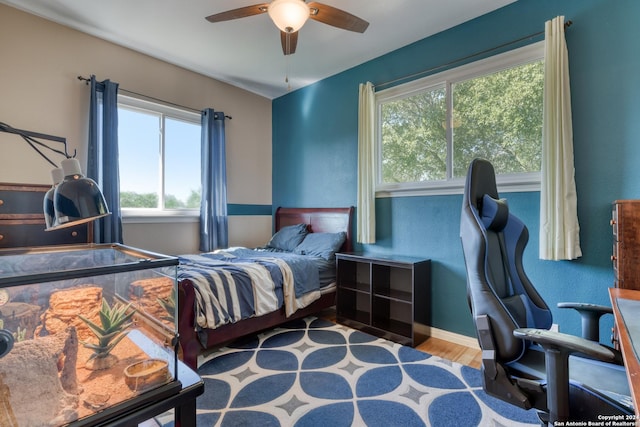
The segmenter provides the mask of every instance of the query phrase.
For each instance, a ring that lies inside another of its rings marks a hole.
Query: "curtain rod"
[[[122,88],[119,88],[120,91],[130,94],[142,97],[166,104],[170,105],[184,109],[190,110],[190,111],[199,113],[202,111],[197,109],[185,106],[175,103],[139,93]],[[77,80],[84,81],[87,86],[90,82],[90,78],[86,78],[82,76],[77,76]],[[231,116],[225,114],[225,118],[232,120]]]
[[[546,31],[541,31],[515,40],[478,52],[474,53],[458,59],[416,73],[374,85],[374,89],[380,86],[386,86],[401,81],[416,78],[420,76],[429,74],[440,69],[446,68],[448,67],[475,57],[483,55],[523,41],[531,39],[538,36],[543,35]],[[572,25],[572,20],[567,20],[564,25],[565,30]]]

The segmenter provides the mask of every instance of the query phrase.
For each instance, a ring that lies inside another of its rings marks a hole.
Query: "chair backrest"
[[[528,231],[525,225],[516,217],[510,213],[506,200],[499,198],[494,169],[490,162],[482,159],[476,159],[470,164],[466,180],[462,206],[460,233],[467,273],[467,293],[474,320],[485,315],[489,318],[497,353],[495,357],[498,362],[507,363],[515,361],[523,354],[529,344],[523,340],[513,336],[513,329],[527,327],[549,329],[552,323],[552,316],[548,307],[531,283],[523,269],[522,256],[528,240]]]

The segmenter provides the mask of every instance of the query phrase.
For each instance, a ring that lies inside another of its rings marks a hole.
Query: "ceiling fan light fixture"
[[[285,33],[291,33],[296,32],[302,27],[309,17],[310,11],[309,6],[302,0],[273,0],[268,7],[268,14],[278,28]]]

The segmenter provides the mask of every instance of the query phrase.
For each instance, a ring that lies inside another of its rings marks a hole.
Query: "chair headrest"
[[[502,231],[506,225],[509,217],[509,211],[506,199],[496,199],[486,194],[482,197],[480,213],[481,219],[486,229],[498,232]]]

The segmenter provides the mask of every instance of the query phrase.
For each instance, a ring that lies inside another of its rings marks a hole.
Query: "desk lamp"
[[[43,201],[43,209],[47,231],[68,227],[91,221],[110,214],[104,197],[96,182],[82,174],[79,161],[75,157],[75,149],[73,156],[69,155],[65,138],[17,129],[0,122],[0,132],[11,133],[19,136],[42,157],[56,169],[52,170],[53,188],[47,192]],[[66,157],[61,162],[60,168],[42,152],[39,146]],[[41,139],[62,143],[64,147],[64,151],[56,149],[38,140]]]

